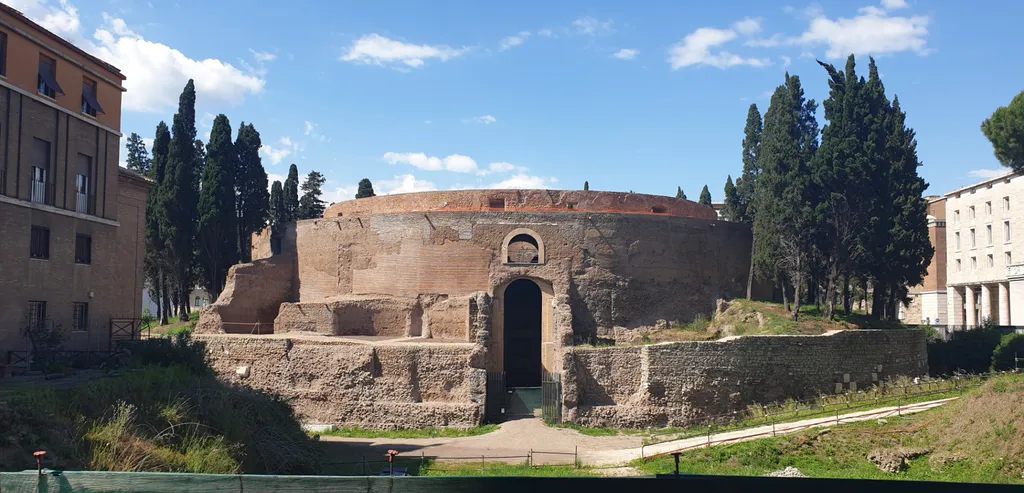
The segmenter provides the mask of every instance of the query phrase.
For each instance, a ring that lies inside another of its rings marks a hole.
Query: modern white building
[[[1001,325],[1024,325],[1024,175],[1013,173],[1007,174],[946,193],[946,240],[947,320],[949,324],[973,327],[991,319]]]
[[[197,286],[190,294],[188,299],[189,307],[194,311],[206,306],[212,303],[211,297],[208,292]],[[142,294],[142,301],[143,313],[148,312],[153,315],[158,313],[157,302],[150,297],[148,289],[143,289]]]

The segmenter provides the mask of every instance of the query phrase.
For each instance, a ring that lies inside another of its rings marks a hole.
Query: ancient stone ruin
[[[718,220],[714,210],[687,200],[631,193],[535,190],[476,190],[403,194],[346,201],[331,206],[320,219],[306,220],[254,236],[252,263],[232,266],[224,293],[202,313],[195,333],[207,343],[211,363],[222,377],[279,393],[289,400],[305,421],[375,427],[471,426],[512,413],[531,402],[529,390],[543,388],[547,417],[591,424],[634,426],[679,425],[705,414],[736,410],[753,402],[863,386],[893,374],[920,375],[926,370],[925,339],[920,331],[852,331],[819,336],[743,337],[720,341],[593,347],[595,342],[629,330],[652,328],[714,312],[716,300],[740,296],[746,291],[751,239],[750,226]]]

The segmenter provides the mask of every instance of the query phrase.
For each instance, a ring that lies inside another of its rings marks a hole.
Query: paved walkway
[[[374,439],[325,436],[321,438],[327,447],[327,462],[338,462],[382,459],[389,449],[399,450],[401,456],[417,456],[422,455],[473,460],[485,455],[488,461],[521,463],[532,450],[535,464],[573,464],[577,450],[583,465],[608,466],[625,464],[636,459],[709,445],[709,437],[705,436],[642,446],[643,437],[626,435],[597,437],[584,435],[570,429],[550,427],[537,418],[507,421],[497,431],[478,436],[454,438],[398,439]],[[888,407],[839,415],[838,423],[849,423],[923,411],[939,406],[954,399],[944,399],[897,407]],[[710,445],[729,443],[773,436],[773,427],[768,425],[710,435]],[[833,416],[780,424],[774,427],[774,434],[792,433],[810,428],[836,425],[838,419]]]

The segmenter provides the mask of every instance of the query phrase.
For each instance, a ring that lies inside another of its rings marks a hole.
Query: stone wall
[[[662,426],[683,426],[703,417],[741,411],[751,404],[806,398],[842,389],[856,390],[893,376],[920,376],[928,372],[925,333],[919,330],[850,330],[815,336],[748,336],[709,342],[676,342],[637,347],[567,348],[563,356],[563,391],[564,419],[586,425],[633,427]]]
[[[229,269],[224,288],[216,302],[202,309],[195,331],[199,333],[264,333],[273,332],[274,321],[277,316],[282,303],[294,300],[295,265],[287,256],[276,256],[270,259],[259,259],[251,263],[234,265]]]
[[[415,343],[367,344],[315,336],[295,337],[200,334],[195,337],[207,345],[207,358],[219,378],[274,393],[289,401],[302,421],[379,428],[419,428],[429,426],[473,427],[482,420],[486,378],[479,345],[469,343]]]

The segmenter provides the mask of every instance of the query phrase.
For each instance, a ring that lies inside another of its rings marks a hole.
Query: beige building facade
[[[1000,325],[1024,325],[1024,176],[1016,173],[1009,173],[947,193],[946,198],[947,287],[947,319],[949,324],[975,327],[989,320]]]

